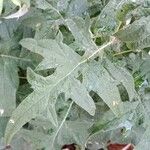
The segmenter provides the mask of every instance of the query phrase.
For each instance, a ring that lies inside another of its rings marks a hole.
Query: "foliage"
[[[54,0],[0,0],[0,77],[1,81],[0,88],[0,148],[10,144],[14,150],[24,149],[39,150],[60,150],[63,145],[67,144],[76,143],[84,150],[86,145],[90,142],[99,142],[99,147],[101,146],[106,149],[108,140],[120,143],[132,143],[137,150],[147,150],[150,145],[150,127],[149,123],[150,119],[150,71],[149,67],[150,61],[150,0]]]

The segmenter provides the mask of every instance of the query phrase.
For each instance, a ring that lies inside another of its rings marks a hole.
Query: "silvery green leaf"
[[[72,33],[77,43],[81,48],[82,46],[82,49],[88,53],[92,53],[92,52],[96,51],[97,47],[93,40],[92,39],[92,34],[90,30],[90,19],[88,16],[84,21],[82,18],[76,17],[77,18],[68,19],[67,18],[66,23],[69,29]]]
[[[19,82],[18,79],[16,64],[12,61],[9,59],[0,57],[0,76],[1,80],[0,89],[0,98],[1,96],[0,103],[0,116],[10,116],[12,112],[16,107],[16,91],[18,87]]]
[[[125,42],[134,43],[139,42],[144,39],[148,36],[149,36],[150,32],[149,25],[150,27],[150,18],[149,16],[147,17],[142,17],[142,18],[138,20],[133,22],[133,23],[118,31],[115,35],[117,37],[121,40]]]
[[[96,63],[90,63],[86,69],[85,67],[84,74],[83,72],[84,78],[83,83],[87,88],[90,92],[92,90],[98,94],[102,99],[110,108],[114,113],[114,114],[119,115],[118,105],[121,103],[122,103],[121,100],[118,88],[117,89],[117,85],[115,81],[109,74],[105,68],[99,63],[95,62]]]
[[[38,92],[34,92],[31,94],[26,98],[24,100],[20,105],[13,113],[10,120],[9,121],[7,125],[6,131],[5,134],[6,140],[9,144],[12,138],[16,133],[16,132],[20,130],[20,129],[25,123],[29,121],[33,118],[35,118],[38,114],[42,113],[48,104],[48,100],[49,100],[46,93],[42,95]]]
[[[118,26],[119,26],[119,22],[116,17],[117,13],[118,12],[116,10],[120,9],[122,5],[127,1],[125,0],[112,0],[110,1],[109,1],[107,5],[101,10],[101,12],[96,21],[95,28],[95,32],[98,33],[103,34],[103,33],[107,35],[110,35],[115,32]]]
[[[89,136],[88,130],[87,130],[91,125],[91,123],[89,122],[85,122],[78,120],[74,121],[66,121],[61,129],[54,145],[56,149],[57,150],[59,150],[63,144],[64,146],[66,142],[67,143],[76,143],[82,147],[83,150],[85,148],[84,145],[88,136]],[[54,148],[51,144],[49,145],[53,147],[49,147],[49,149],[53,149]]]

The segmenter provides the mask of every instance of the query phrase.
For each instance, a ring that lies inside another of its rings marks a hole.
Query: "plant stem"
[[[27,79],[27,77],[25,77],[19,76],[20,79]]]
[[[129,50],[121,52],[120,52],[113,55],[114,56],[116,56],[128,53],[133,52],[133,50]]]
[[[71,109],[74,102],[73,100],[70,104],[70,105],[67,111],[65,116],[62,121],[59,127],[56,132],[52,141],[52,149],[54,145],[55,144],[55,140],[56,140],[58,134],[66,120],[66,118],[67,118],[69,114]]]

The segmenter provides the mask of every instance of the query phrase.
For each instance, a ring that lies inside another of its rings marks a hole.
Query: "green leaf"
[[[9,121],[6,128],[5,136],[7,143],[11,143],[10,142],[12,138],[15,134],[16,132],[20,130],[20,129],[25,123],[29,121],[33,118],[34,118],[42,112],[43,112],[46,107],[48,104],[48,98],[46,94],[46,93],[42,95],[41,96],[40,92],[34,92],[28,96],[19,106],[13,113],[10,120]]]
[[[18,87],[19,82],[18,81],[18,77],[16,65],[14,62],[9,59],[0,57],[0,77],[1,81],[0,88],[0,97],[1,97],[0,101],[0,105],[1,115],[4,116],[10,116],[12,112],[16,107],[16,91]]]
[[[50,3],[45,0],[36,0],[37,8],[44,9],[42,10],[50,9],[52,7]]]
[[[106,67],[109,71],[109,72],[113,79],[115,79],[118,83],[119,85],[121,82],[126,89],[129,96],[129,100],[132,101],[135,96],[136,91],[135,90],[134,80],[130,73],[125,69],[121,67],[113,65],[110,61],[107,60],[106,63]]]
[[[150,15],[150,8],[142,6],[140,6],[138,7],[131,12],[131,14],[135,17],[140,18],[145,16],[146,17]]]
[[[66,16],[70,17],[73,16],[83,16],[84,12],[85,14],[88,6],[87,0],[81,0],[83,1],[77,0],[73,0],[75,1],[71,1],[71,4],[68,0],[68,4],[69,4],[67,9],[66,12]],[[63,2],[64,1],[59,1],[57,5],[58,7],[59,5],[58,9],[60,9],[63,5],[62,6]]]
[[[134,49],[142,49],[150,47],[150,34],[145,37],[139,40],[137,41],[139,42],[131,43],[131,47]]]
[[[31,39],[24,39],[21,43],[23,46],[29,49],[34,52],[35,52],[35,50],[40,54],[44,56],[44,59],[37,68],[38,70],[40,65],[50,67],[52,68],[57,67],[56,71],[57,73],[56,77],[50,76],[45,82],[44,79],[39,82],[39,80],[35,80],[35,83],[40,83],[40,87],[41,86],[40,82],[44,81],[44,85],[41,85],[47,87],[44,89],[48,89],[50,87],[46,85],[48,84],[49,85],[54,84],[54,88],[58,88],[57,91],[59,91],[60,85],[65,88],[62,90],[61,88],[60,92],[64,92],[67,93],[67,97],[72,99],[80,106],[93,115],[94,113],[95,107],[93,102],[86,91],[86,90],[79,81],[75,80],[72,76],[69,77],[77,67],[78,70],[80,67],[80,57],[68,47],[61,43],[58,44],[56,41],[52,40],[38,40],[38,41]],[[120,98],[119,91],[117,97],[114,98],[109,105],[113,105],[115,103],[119,103],[113,100],[121,101],[120,100]],[[78,89],[78,87],[81,87],[79,92],[78,90],[79,96],[83,98],[79,99],[76,92]],[[66,62],[71,59],[66,57],[68,56],[73,58],[70,62]],[[49,48],[52,54],[53,55],[49,55]],[[38,89],[39,85],[35,84]],[[109,88],[108,90],[110,91],[113,89]],[[106,101],[104,102],[109,103],[107,99]],[[116,92],[118,90],[117,86],[116,88]],[[63,52],[61,55],[62,50],[63,48]],[[55,51],[56,52],[54,54],[53,51]],[[64,56],[65,52],[67,54]],[[44,69],[48,69],[46,68],[41,68]],[[103,95],[103,91],[101,94]],[[54,63],[54,66],[50,66],[53,65]],[[51,62],[52,60],[53,64]],[[58,46],[60,45],[61,47]],[[67,69],[66,67],[67,64]],[[92,65],[91,68],[93,67]]]
[[[118,27],[119,26],[119,22],[116,17],[117,13],[117,11],[116,10],[121,8],[122,6],[126,1],[124,0],[112,0],[108,2],[108,3],[102,10],[96,21],[95,27],[95,31],[98,35],[99,32],[99,34],[103,34],[110,35],[114,33]]]
[[[149,102],[150,93],[147,86],[143,84],[141,87],[140,92],[142,99],[142,103],[141,101],[140,105],[137,110],[138,114],[138,118],[140,114],[140,117],[142,113],[143,116],[142,117],[144,120],[143,124],[142,122],[143,130],[143,131],[135,147],[135,149],[140,150],[141,148],[145,149],[149,149],[148,148],[150,144],[150,133],[149,135],[150,131],[149,121],[150,115],[149,116],[150,112],[149,108],[150,104],[150,100]]]
[[[69,29],[72,33],[77,43],[77,45],[78,43],[81,48],[82,46],[82,49],[88,53],[91,53],[97,49],[97,47],[95,43],[93,42],[92,37],[92,33],[90,31],[91,22],[90,24],[90,18],[87,17],[85,20],[85,21],[81,18],[77,17],[72,19],[68,19],[67,18],[66,23]]]
[[[137,150],[146,149],[144,150],[149,149],[150,141],[150,134],[149,136],[150,130],[150,128],[149,125],[141,138],[141,141],[136,145],[135,149]]]
[[[146,42],[146,37],[147,39],[148,40],[148,37],[150,33],[149,26],[150,28],[150,18],[149,16],[147,17],[142,17],[142,18],[138,20],[133,22],[133,23],[122,29],[118,31],[115,35],[117,37],[121,40],[121,41],[126,42],[132,43],[136,45],[137,43],[137,47],[139,45],[140,47],[140,44],[146,44],[143,42]],[[147,40],[147,45],[148,43],[148,42]]]
[[[120,96],[116,83],[115,83],[113,78],[112,78],[104,67],[99,63],[95,63],[90,63],[88,67],[84,69],[85,73],[83,73],[84,77],[83,83],[88,89],[90,91],[92,90],[98,94],[102,99],[110,108],[116,115],[119,115],[118,109],[117,107],[120,102],[121,104],[121,100]]]
[[[50,144],[49,143],[51,139],[51,138],[48,134],[44,134],[44,133],[33,130],[34,131],[28,130],[23,129],[19,132],[24,139],[29,142],[29,141],[35,144],[33,145],[32,146],[33,149],[37,149],[48,148]]]
[[[47,88],[46,85],[48,86],[48,84],[51,84],[47,82],[46,78],[43,77],[35,73],[30,69],[27,70],[27,75],[28,75],[27,77],[29,82],[32,86],[32,88],[36,91],[40,90],[41,91],[42,87],[43,89],[45,84],[45,88]],[[58,125],[57,116],[55,108],[56,99],[57,98],[53,97],[53,100],[51,96],[51,98],[50,102],[48,102],[46,111],[46,115],[52,123],[53,125],[57,127]],[[43,100],[44,102],[44,97]],[[38,107],[40,107],[39,105]],[[47,99],[46,100],[47,102]]]
[[[149,67],[150,63],[150,59],[148,58],[144,60],[143,61],[140,66],[140,70],[139,68],[140,72],[140,75],[149,81],[150,81],[150,68]]]
[[[57,113],[56,112],[54,103],[53,105],[51,104],[49,104],[47,108],[47,117],[55,127],[59,127],[58,126]]]
[[[122,111],[118,109],[118,105],[122,103],[121,101],[120,94],[117,87],[118,83],[117,78],[115,82],[111,74],[111,72],[117,76],[114,72],[114,70],[110,71],[110,72],[102,66],[101,62],[96,63],[95,61],[91,62],[90,64],[86,64],[86,61],[93,56],[97,52],[98,52],[113,43],[110,42],[103,46],[95,52],[88,58],[82,61],[81,60],[82,58],[70,48],[66,45],[62,43],[55,40],[50,40],[46,39],[42,40],[29,39],[25,39],[21,41],[21,45],[26,48],[43,56],[43,61],[38,65],[37,70],[41,69],[56,68],[56,71],[51,75],[47,77],[43,77],[35,73],[30,69],[28,69],[27,76],[29,82],[34,90],[34,92],[27,97],[14,112],[7,127],[5,136],[8,143],[15,133],[27,122],[34,118],[39,114],[46,109],[48,103],[54,105],[57,98],[60,93],[65,93],[66,99],[70,98],[79,106],[85,110],[91,115],[95,115],[95,110],[96,108],[92,98],[89,95],[90,90],[93,90],[99,94],[99,95],[117,116]],[[55,110],[49,113],[51,114],[50,120],[53,124],[57,124],[55,119],[56,115],[53,116]],[[77,79],[77,72],[80,71],[83,73],[83,83]],[[119,83],[121,82],[130,88],[132,85],[126,85],[127,80],[122,81],[123,79],[119,79]],[[56,136],[53,140],[55,141]],[[66,118],[64,118],[64,123]],[[60,130],[58,127],[58,132]],[[129,79],[131,78],[129,75]]]
[[[37,53],[43,56],[44,58],[43,60],[37,67],[38,70],[42,70],[50,68],[56,68],[61,71],[61,70],[65,69],[66,70],[60,73],[67,74],[65,73],[70,71],[70,69],[71,69],[79,63],[80,59],[81,59],[79,55],[78,55],[66,45],[62,43],[59,43],[55,40],[47,40],[49,39],[42,40],[28,39],[24,39],[20,42],[23,47],[24,47],[35,53]],[[69,67],[65,68],[67,64],[67,66]],[[71,60],[69,59],[72,58]],[[52,55],[49,55],[50,54]]]
[[[27,48],[34,52],[36,52],[40,54],[44,57],[44,59],[37,68],[44,69],[56,67],[57,67],[57,72],[56,76],[52,75],[46,78],[42,77],[39,76],[32,72],[33,71],[28,70],[28,77],[29,81],[34,89],[34,92],[27,97],[13,113],[9,123],[8,123],[5,136],[7,143],[9,143],[14,134],[27,122],[34,118],[45,109],[48,104],[49,99],[51,102],[55,97],[56,99],[58,95],[63,92],[67,93],[68,98],[72,98],[79,106],[86,110],[89,114],[94,115],[95,111],[95,105],[92,99],[89,95],[85,87],[77,80],[72,76],[70,76],[75,69],[79,66],[80,62],[80,56],[78,55],[72,50],[64,44],[62,43],[57,43],[57,41],[53,40],[39,40],[37,41],[33,39],[25,39],[21,41],[22,45]],[[70,59],[71,56],[71,61]]]
[[[1,139],[4,135],[6,126],[9,119],[8,117],[0,117],[0,137]]]
[[[61,146],[66,144],[67,143],[75,143],[79,145],[83,148],[84,148],[84,145],[88,136],[89,136],[88,130],[87,129],[92,125],[90,124],[92,123],[83,121],[77,120],[75,121],[66,121],[61,129],[57,138],[54,147],[55,145],[56,150],[60,150]],[[50,144],[50,146],[53,146],[49,148],[51,149],[54,149],[53,145]]]
[[[130,3],[126,3],[121,6],[123,7],[119,9],[119,12],[118,10],[116,17],[117,15],[117,19],[119,19],[121,21],[125,21],[126,17],[125,19],[126,16],[130,11],[135,9],[136,7],[133,3],[129,2]]]
[[[93,101],[85,87],[80,83],[81,82],[73,78],[70,78],[68,82],[69,83],[66,83],[65,87],[68,87],[65,90],[67,91],[68,89],[67,96],[67,97],[71,98],[74,102],[85,110],[90,114],[93,116],[95,113],[95,105]]]
[[[121,97],[120,99],[120,94],[118,89],[118,85],[121,83],[124,85],[128,92],[131,101],[134,97],[135,93],[134,86],[134,82],[132,77],[127,71],[122,68],[116,67],[110,62],[107,59],[106,64],[108,64],[104,67],[99,63],[90,63],[88,67],[84,69],[85,73],[85,74],[83,73],[84,80],[83,81],[83,82],[90,92],[92,90],[98,94],[102,99],[110,108],[114,113],[114,114],[118,116],[122,112],[120,111],[123,111],[118,108],[121,103],[122,105]]]

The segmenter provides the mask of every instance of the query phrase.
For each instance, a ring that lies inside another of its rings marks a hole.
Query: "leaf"
[[[94,115],[95,111],[95,105],[92,99],[89,95],[85,88],[81,84],[79,81],[74,79],[74,77],[68,76],[76,69],[80,63],[80,56],[78,55],[72,50],[64,44],[62,43],[57,43],[57,41],[53,40],[39,40],[37,41],[33,39],[25,39],[21,41],[22,45],[27,48],[34,52],[41,54],[44,58],[43,62],[38,66],[38,70],[42,65],[42,69],[57,67],[57,75],[55,76],[52,75],[46,78],[40,76],[33,73],[33,71],[28,70],[28,75],[29,81],[32,85],[34,89],[34,92],[27,97],[13,113],[9,123],[8,123],[6,131],[5,136],[7,143],[9,143],[14,134],[27,122],[34,118],[44,110],[48,104],[48,101],[53,99],[53,97],[56,98],[60,93],[65,92],[69,97],[67,98],[72,98],[79,106],[86,110],[89,114]],[[68,58],[72,58],[71,60]],[[13,120],[13,124],[12,122],[11,120]]]
[[[30,142],[30,141],[34,143],[34,145],[32,145],[32,149],[40,149],[44,147],[44,148],[49,147],[50,136],[47,134],[41,133],[43,132],[39,132],[35,130],[30,131],[32,130],[21,129],[20,132],[19,132],[24,139],[26,141]]]
[[[55,105],[50,104],[47,109],[47,116],[52,123],[55,127],[58,127],[58,123],[56,110],[55,109]]]
[[[89,53],[91,53],[97,49],[97,47],[93,41],[92,38],[92,33],[90,31],[90,18],[87,17],[85,20],[85,21],[81,18],[77,17],[72,19],[68,19],[67,18],[66,23],[69,29],[72,33],[77,43],[78,45],[79,43],[79,46],[83,48],[83,50]]]
[[[80,65],[88,59],[81,61],[81,57],[66,45],[57,41],[45,39],[46,40],[25,39],[21,41],[21,45],[29,49],[33,52],[36,52],[42,55],[44,59],[39,65],[36,69],[40,69],[57,68],[55,73],[47,77],[43,77],[33,72],[32,70],[28,69],[28,80],[34,90],[34,92],[27,97],[14,112],[11,118],[14,122],[13,126],[9,123],[7,127],[6,138],[7,142],[9,142],[14,134],[20,129],[22,125],[29,121],[44,110],[48,104],[48,101],[50,101],[50,104],[54,104],[56,99],[60,93],[65,93],[67,99],[70,98],[78,105],[85,110],[91,115],[95,115],[95,105],[92,99],[89,95],[90,84],[95,84],[90,90],[93,90],[98,93],[105,102],[113,111],[117,115],[119,115],[120,111],[117,106],[122,103],[120,97],[119,91],[117,86],[118,82],[112,82],[114,80],[108,71],[103,66],[100,70],[101,63],[91,63],[91,65],[83,64],[82,68]],[[83,73],[83,84],[78,80],[75,77],[77,73],[76,70],[82,70],[84,67],[86,71],[81,73]],[[98,49],[97,52],[98,52],[111,44],[111,42]],[[32,111],[32,115],[28,116],[30,111]],[[22,114],[26,114],[27,115],[21,118]],[[55,124],[53,119],[51,117],[51,121]],[[32,102],[32,106],[31,104],[30,100]],[[105,88],[105,91],[102,89]],[[89,57],[93,56],[93,54]]]
[[[44,111],[44,110],[48,104],[48,97],[47,99],[46,94],[42,95],[37,92],[34,92],[28,96],[20,105],[12,114],[11,118],[8,123],[6,129],[5,135],[7,143],[10,143],[10,141],[16,132],[20,130],[20,129],[25,123],[29,121],[33,118],[34,118],[39,114]]]
[[[110,110],[104,113],[103,116],[100,117],[98,121],[94,123],[92,127],[90,128],[90,132],[93,133],[92,137],[91,136],[91,140],[94,135],[95,136],[94,134],[97,134],[98,131],[98,137],[101,138],[100,133],[103,134],[103,130],[105,132],[115,130],[115,129],[123,127],[124,128],[127,130],[131,130],[131,129],[133,125],[133,123],[129,120],[128,119],[129,115],[130,117],[130,113],[134,112],[138,107],[139,103],[137,102],[124,102],[120,104],[119,104],[117,109],[121,112],[120,113],[119,117],[116,117],[113,113],[112,115],[112,110]],[[108,138],[110,139],[109,135],[108,133]]]
[[[42,87],[43,89],[45,84],[45,86],[47,85],[48,87],[46,79],[43,77],[39,75],[34,73],[31,69],[29,69],[27,70],[28,74],[27,73],[28,77],[27,77],[29,82],[32,86],[32,88],[36,91],[41,91]],[[52,98],[51,96],[51,100],[52,101],[48,102],[46,111],[46,115],[49,120],[50,120],[53,125],[57,127],[58,125],[57,114],[55,108],[56,98],[54,97]],[[47,88],[46,86],[45,88]],[[44,99],[43,100],[44,102]],[[44,112],[44,109],[43,110]]]
[[[150,81],[150,71],[149,67],[150,63],[150,59],[148,58],[144,60],[143,60],[141,64],[139,69],[140,71],[141,76],[144,77],[146,78],[144,79],[148,79],[146,80]]]
[[[81,59],[79,55],[78,55],[69,48],[69,47],[62,43],[58,44],[57,41],[53,40],[47,40],[49,39],[41,40],[29,39],[24,39],[20,42],[23,47],[25,47],[31,51],[39,54],[43,56],[44,57],[43,61],[39,64],[37,68],[38,70],[42,70],[50,68],[55,68],[63,70],[64,67],[65,69],[64,74],[66,74],[66,72],[70,71],[70,67],[72,70],[73,66],[77,65],[80,60]],[[65,68],[67,64],[68,68]],[[72,60],[69,59],[71,56]],[[48,54],[51,53],[51,55]],[[62,71],[61,74],[63,73]]]
[[[51,76],[49,78],[48,77],[46,83],[44,80],[40,80],[45,82],[45,86],[47,90],[49,86],[46,87],[46,84],[54,84],[54,88],[55,86],[59,88],[60,88],[59,85],[60,83],[62,87],[64,87],[64,90],[61,89],[61,92],[63,92],[67,93],[67,97],[70,98],[72,98],[76,103],[87,111],[92,115],[94,115],[94,113],[95,107],[92,99],[91,99],[86,91],[86,89],[76,80],[75,82],[74,78],[70,77],[68,77],[76,68],[80,68],[80,63],[79,58],[81,58],[68,47],[61,43],[58,45],[56,41],[52,40],[39,40],[39,45],[36,40],[30,39],[24,39],[21,43],[23,46],[33,51],[34,53],[35,49],[39,54],[43,55],[45,59],[38,67],[38,70],[40,65],[45,66],[52,68],[57,67],[56,72],[57,70],[57,74],[55,77]],[[81,92],[83,93],[78,96],[82,97],[81,96],[83,97],[79,99],[76,93],[76,90],[79,88],[77,87],[81,87],[80,91],[77,92],[81,93]],[[45,48],[48,47],[53,55],[48,55],[48,49]],[[74,58],[74,60],[72,59],[71,61],[67,62],[69,59],[69,57],[67,61],[67,56]],[[67,79],[68,80],[61,84],[62,83],[61,82],[67,78]],[[62,55],[60,55],[62,51],[63,48],[63,52]],[[64,54],[66,53],[66,56],[64,58]],[[38,83],[38,81],[35,81],[35,83]],[[54,63],[54,66],[51,66],[51,64],[53,65]],[[55,50],[55,53],[52,52]],[[44,69],[48,69],[46,68],[41,68]],[[56,50],[58,51],[56,54]],[[43,65],[43,62],[44,63],[46,64]],[[49,64],[47,65],[47,63],[51,63]],[[66,65],[67,63],[67,67],[66,69]],[[120,96],[119,98],[116,99],[120,99]],[[28,44],[29,42],[30,44],[30,45]],[[51,46],[54,45],[54,47]],[[52,60],[53,64],[51,62]],[[59,91],[59,89],[56,90]],[[61,47],[58,46],[60,45]],[[68,56],[67,53],[69,54]],[[51,58],[46,58],[49,57]],[[58,66],[60,65],[61,67]],[[54,83],[56,82],[57,84]],[[36,85],[38,88],[37,84]]]
[[[68,81],[64,82],[61,86],[64,88],[62,90],[58,89],[60,88],[59,85],[56,84],[51,82],[51,80],[47,80],[43,77],[39,78],[41,76],[39,76],[34,73],[30,71],[30,73],[27,74],[31,76],[27,78],[29,79],[29,81],[33,86],[34,90],[38,90],[38,91],[44,88],[46,89],[50,89],[50,85],[56,87],[54,86],[58,86],[57,90],[59,90],[61,91],[59,92],[65,92],[67,97],[73,99],[73,101],[88,112],[92,115],[94,115],[95,111],[95,105],[92,99],[89,95],[85,88],[79,81],[75,79],[70,77],[70,79],[68,76]],[[52,91],[53,89],[53,88],[51,89]],[[30,82],[33,81],[32,83]],[[27,71],[29,72],[29,70]],[[35,76],[35,78],[33,77]],[[58,84],[60,84],[59,82]],[[56,93],[56,95],[58,91],[57,92]],[[33,79],[34,78],[34,81]],[[52,98],[52,95],[51,96]],[[51,103],[52,105],[52,102]]]
[[[5,130],[7,123],[9,119],[8,117],[0,117],[0,137],[1,139],[4,135]]]
[[[131,44],[131,47],[134,49],[142,49],[150,47],[150,35],[146,36],[146,37],[142,39],[137,42]]]
[[[117,19],[121,20],[119,21],[124,21],[127,19],[125,18],[128,13],[136,8],[137,7],[133,4],[135,3],[129,2],[124,4],[123,3],[122,8],[118,9],[120,10],[118,11],[116,17],[117,15]]]
[[[84,16],[82,15],[86,12],[88,5],[88,4],[87,0],[81,0],[83,1],[77,0],[72,1],[71,4],[68,0],[68,4],[69,4],[66,11],[66,15],[69,17],[74,16]],[[65,2],[61,1],[63,2],[59,1],[57,5],[58,7],[59,5],[58,9],[60,9],[60,7],[62,11],[62,7],[64,5],[61,5]]]
[[[0,104],[1,116],[10,116],[12,112],[16,107],[16,91],[18,87],[19,81],[18,82],[18,77],[16,65],[13,61],[9,60],[10,59],[0,57],[0,77],[1,81],[0,88],[0,95],[1,99],[0,100]]]
[[[127,42],[128,46],[133,49],[142,49],[146,48],[150,46],[149,42],[150,40],[149,40],[150,35],[149,26],[150,28],[149,20],[150,22],[150,18],[149,16],[147,17],[143,17],[140,19],[136,21],[135,21],[130,25],[129,25],[125,28],[119,31],[114,35],[123,41],[123,42]]]
[[[95,113],[95,105],[93,101],[85,87],[80,83],[81,82],[73,78],[70,78],[69,80],[69,84],[68,82],[67,85],[64,86],[68,88],[64,90],[66,90],[67,91],[68,89],[67,95],[70,99],[71,97],[73,101],[78,105],[88,112],[93,116]]]
[[[1,23],[0,26],[0,34],[3,41],[3,44],[1,40],[0,45],[1,53],[2,51],[2,47],[4,47],[6,45],[8,47],[10,46],[8,45],[10,42],[11,48],[13,44],[14,46],[13,42],[15,41],[15,38],[11,38],[15,35],[14,34],[18,27],[20,23],[21,22],[17,22],[13,20],[8,20],[6,21]],[[1,54],[6,54],[6,53],[8,54],[6,51]]]
[[[37,8],[44,9],[42,10],[50,9],[52,7],[50,3],[45,0],[36,0]]]
[[[144,38],[146,43],[146,37],[148,40],[147,36],[148,37],[150,33],[149,28],[150,24],[149,26],[150,17],[142,17],[142,18],[136,21],[135,21],[130,25],[129,25],[125,28],[118,31],[115,35],[117,37],[124,42],[127,42],[135,44],[136,47],[136,45],[139,46],[143,43],[144,45],[144,40],[143,40]]]
[[[77,121],[66,121],[63,126],[59,133],[59,134],[56,140],[55,147],[56,145],[56,150],[60,150],[61,147],[67,143],[75,143],[83,147],[84,149],[84,144],[86,140],[86,139],[89,135],[88,131],[87,130],[91,125],[91,123],[89,122],[83,122],[79,120],[75,120]],[[53,147],[49,147],[52,149],[53,149]]]
[[[116,17],[117,13],[116,9],[117,10],[120,9],[122,6],[126,1],[124,0],[112,0],[108,2],[108,3],[102,10],[96,21],[95,28],[95,33],[99,34],[103,34],[110,35],[114,33],[118,27],[119,26],[119,22]]]
[[[132,101],[134,97],[136,92],[135,93],[134,85],[134,81],[130,73],[125,69],[118,66],[114,66],[111,62],[107,60],[106,63],[106,67],[109,71],[113,78],[117,80],[119,82],[123,84],[126,89],[129,96],[129,100]]]
[[[141,138],[141,141],[136,145],[135,149],[138,150],[145,149],[145,150],[149,148],[150,142],[149,138],[150,140],[150,134],[149,136],[150,130],[150,128],[149,125]]]
[[[90,90],[91,90],[95,91],[110,108],[116,115],[119,115],[121,112],[122,111],[118,109],[118,107],[122,102],[120,96],[119,89],[118,91],[118,86],[121,82],[124,85],[128,92],[131,101],[133,99],[135,94],[134,87],[134,82],[132,77],[127,71],[122,68],[115,66],[109,61],[107,59],[106,63],[107,65],[103,67],[100,63],[90,63],[88,67],[85,69],[85,75],[83,72],[84,78],[83,82],[90,92]],[[131,82],[128,82],[129,81]]]
[[[83,72],[84,78],[83,83],[87,88],[89,91],[92,90],[98,94],[102,99],[110,108],[116,115],[119,115],[117,106],[118,106],[120,102],[121,104],[121,100],[119,92],[115,82],[113,82],[113,79],[109,74],[106,69],[102,67],[100,63],[95,63],[90,63],[88,67],[85,70],[85,75]]]
[[[19,133],[17,138],[16,136],[15,138],[11,144],[11,148],[14,149],[15,147],[15,150],[20,150],[20,146],[22,149],[23,150],[28,149],[29,150],[33,150],[33,148],[32,144],[27,141],[25,141],[25,140]],[[8,148],[9,150],[9,146],[7,146]]]

